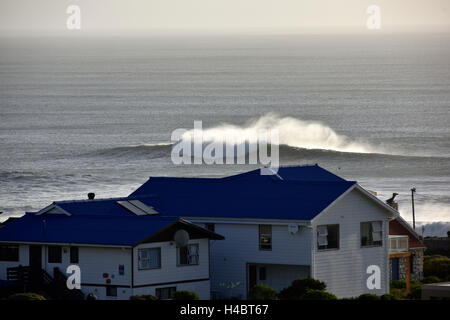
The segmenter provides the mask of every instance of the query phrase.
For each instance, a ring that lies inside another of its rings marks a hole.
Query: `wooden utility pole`
[[[412,203],[412,210],[413,226],[414,231],[415,229],[415,215],[414,198],[414,193],[416,192],[416,188],[415,187],[411,189]]]

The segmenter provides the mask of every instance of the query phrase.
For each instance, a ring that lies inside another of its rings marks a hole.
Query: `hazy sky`
[[[78,5],[81,10],[81,28],[80,33],[108,32],[146,32],[163,29],[221,31],[229,31],[233,32],[258,28],[274,30],[290,29],[305,30],[312,28],[320,28],[335,31],[342,27],[365,30],[367,17],[366,10],[368,6],[374,4],[379,6],[381,10],[382,31],[398,29],[414,31],[434,28],[450,32],[450,0],[444,0],[0,0],[0,31],[3,35],[17,32],[44,31],[66,32],[67,9],[68,5]]]

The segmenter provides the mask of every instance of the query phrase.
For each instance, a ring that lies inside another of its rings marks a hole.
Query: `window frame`
[[[258,274],[259,281],[266,281],[267,279],[267,268],[265,266],[261,266],[260,268],[259,266],[259,276]]]
[[[360,222],[360,248],[362,248],[383,247],[383,221],[381,220],[375,220],[371,221],[366,221]],[[381,223],[380,236],[380,240],[375,242],[379,242],[379,244],[374,244],[373,237],[373,229],[372,224],[373,222],[377,222]],[[370,234],[369,240],[370,244],[363,245],[363,241],[362,236],[363,236],[362,232],[363,228],[363,224],[369,224],[370,228],[369,229],[369,236]]]
[[[70,263],[73,264],[78,264],[79,262],[79,247],[75,246],[71,246],[69,250],[70,258]],[[77,257],[76,258],[76,259],[73,258]]]
[[[198,266],[200,263],[200,251],[199,253],[200,247],[198,243],[194,243],[192,244],[188,244],[187,246],[183,248],[177,247],[177,267],[192,266]],[[197,263],[189,263],[190,259],[188,258],[190,257],[189,252],[189,247],[191,247],[192,246],[196,246],[197,248]],[[181,263],[181,249],[185,250],[183,249],[187,247],[188,255],[187,259],[188,263],[186,264]]]
[[[118,287],[113,285],[107,285],[106,288],[106,296],[109,297],[117,297],[118,295]],[[113,292],[110,291],[113,290]]]
[[[273,243],[273,230],[272,225],[263,224],[259,224],[261,225],[258,225],[258,246],[260,251],[272,251]],[[261,230],[264,227],[270,227],[270,233],[262,233]],[[268,237],[270,240],[270,244],[264,243],[260,240],[264,237]],[[265,248],[262,246],[270,246],[270,248]]]
[[[212,232],[215,232],[215,224],[213,223],[205,223],[205,229],[206,229]]]
[[[326,251],[339,250],[340,248],[340,224],[327,224],[325,225],[317,225],[316,230],[316,237],[317,251],[322,251],[320,252]],[[319,245],[319,241],[318,236],[319,238],[318,232],[319,234],[318,228],[323,226],[327,227],[327,243],[329,243],[328,238],[328,237],[330,234],[328,227],[337,227],[336,237],[337,235],[336,243],[337,247],[333,247],[327,248],[329,247],[324,248],[320,248],[320,247],[324,247]]]
[[[162,267],[162,259],[161,247],[151,247],[147,248],[139,248],[137,254],[138,266],[138,270],[148,270],[161,269]],[[158,250],[159,252],[159,265],[156,267],[141,268],[141,260],[139,252],[145,250],[150,250],[148,251],[154,250]]]
[[[160,300],[170,300],[174,299],[174,295],[176,291],[176,286],[172,286],[170,287],[164,287],[156,288],[155,291],[155,296]],[[161,292],[161,290],[168,290],[168,298],[162,297],[161,298],[161,294],[158,294],[158,291]]]
[[[47,247],[47,261],[48,263],[57,264],[61,264],[62,262],[62,246],[52,245]],[[52,259],[54,258],[53,256],[56,252],[52,250],[55,250],[58,249],[58,252],[56,257],[60,259]]]
[[[0,252],[0,261],[1,262],[19,262],[20,260],[20,247],[19,245],[9,244],[1,244],[0,247],[0,251],[4,253],[5,255],[2,259],[2,256]],[[14,250],[14,252],[12,253],[7,251],[10,250],[10,251]]]

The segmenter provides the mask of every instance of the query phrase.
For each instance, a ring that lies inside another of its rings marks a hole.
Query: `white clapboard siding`
[[[154,294],[155,288],[176,286],[178,290],[187,290],[196,292],[203,299],[210,299],[209,281],[205,280],[209,278],[209,264],[208,239],[198,239],[194,240],[190,240],[188,244],[199,244],[199,265],[177,266],[177,246],[172,242],[148,243],[140,245],[133,249],[134,257],[134,285],[143,287],[134,289],[134,294]],[[161,248],[161,268],[157,269],[139,270],[138,265],[138,250],[144,248]],[[191,280],[199,280],[198,282]],[[156,286],[154,284],[162,284]]]
[[[347,297],[358,296],[364,293],[384,294],[388,292],[387,268],[388,258],[388,217],[384,208],[369,199],[358,190],[354,189],[329,209],[315,218],[312,223],[314,229],[313,236],[313,245],[314,245],[312,274],[314,278],[323,281],[327,284],[327,291],[331,292],[340,297]],[[340,232],[340,248],[336,250],[317,251],[317,225],[339,224]],[[360,247],[360,223],[368,221],[379,221],[383,221],[383,245],[379,247]],[[369,265],[379,265],[381,272],[381,290],[368,290],[366,283],[369,276],[366,271]]]
[[[215,223],[215,232],[225,237],[225,240],[211,241],[211,291],[218,293],[222,297],[229,298],[230,295],[245,298],[247,297],[247,263],[309,266],[311,261],[310,238],[310,230],[305,228],[300,227],[296,234],[290,234],[288,231],[288,224],[284,225],[272,225],[272,251],[266,251],[259,250],[259,228],[257,224],[239,224]],[[222,283],[231,283],[240,282],[240,285],[235,288],[231,291],[220,285]],[[204,226],[204,223],[197,222],[199,225]],[[196,222],[191,217],[190,220]]]
[[[24,266],[28,266],[29,262],[28,247],[28,245],[19,245],[19,261],[13,261],[15,262],[9,261],[1,261],[0,264],[0,280],[6,280],[7,278],[7,268],[16,267],[20,265]]]

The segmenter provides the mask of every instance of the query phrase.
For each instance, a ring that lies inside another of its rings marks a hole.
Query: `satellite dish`
[[[178,247],[186,247],[188,244],[189,239],[189,235],[187,231],[182,229],[177,231],[176,231],[174,235],[174,241]]]
[[[290,224],[289,223],[288,228],[290,234],[294,234],[298,232],[298,225],[296,224]]]

